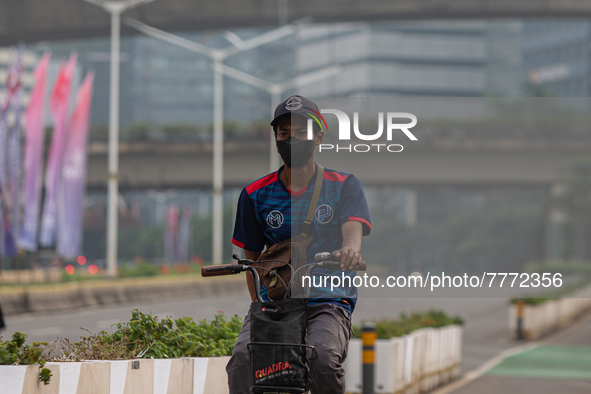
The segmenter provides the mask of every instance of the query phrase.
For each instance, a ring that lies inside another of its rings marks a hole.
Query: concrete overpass
[[[591,17],[591,2],[584,0],[481,0],[477,1],[455,0],[402,0],[394,1],[372,0],[286,0],[288,21],[307,16],[313,17],[316,22],[366,21],[423,19],[525,17],[553,17],[560,16]],[[82,0],[1,0],[0,5],[0,45],[12,45],[19,41],[30,42],[61,39],[105,36],[109,34],[110,17],[101,9]],[[153,26],[169,31],[212,29],[222,29],[257,26],[272,26],[277,24],[279,1],[275,0],[158,0],[151,3],[125,12],[124,16],[132,17]],[[136,33],[124,28],[123,34]]]
[[[440,140],[434,139],[421,142],[403,141],[404,151],[399,153],[352,153],[346,152],[317,154],[317,161],[325,166],[356,174],[365,185],[379,185],[411,186],[415,187],[444,185],[464,187],[483,186],[537,186],[548,187],[558,180],[562,170],[578,157],[587,156],[591,153],[591,140],[557,140],[552,141],[510,140]],[[120,153],[120,189],[171,188],[211,188],[212,180],[211,143],[189,144],[160,144],[122,143]],[[242,187],[268,173],[268,141],[227,141],[225,145],[224,180],[226,187]],[[88,178],[88,188],[92,190],[106,189],[107,175],[107,145],[94,143],[90,147]]]

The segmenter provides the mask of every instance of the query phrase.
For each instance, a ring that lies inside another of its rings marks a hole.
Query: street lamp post
[[[337,74],[341,71],[341,66],[337,65],[327,67],[295,77],[287,81],[280,83],[272,83],[258,78],[228,66],[222,64],[222,69],[225,75],[250,85],[267,91],[271,96],[271,116],[273,119],[275,107],[281,100],[281,94],[288,90],[299,86],[303,86],[328,78]],[[279,166],[279,156],[273,138],[270,138],[270,172],[276,171]]]
[[[110,87],[109,134],[108,165],[108,202],[107,225],[107,277],[113,277],[117,276],[117,243],[118,221],[118,158],[119,126],[119,81],[120,59],[120,29],[121,25],[120,16],[126,10],[139,5],[148,3],[155,0],[108,0],[104,1],[98,0],[84,0],[102,8],[111,15],[111,48],[110,71]]]
[[[213,264],[221,264],[223,259],[223,250],[222,245],[223,237],[223,144],[223,63],[226,58],[237,53],[255,48],[277,40],[293,33],[296,28],[296,24],[289,24],[244,41],[234,34],[228,32],[225,36],[234,46],[221,49],[210,48],[197,43],[147,25],[131,18],[126,18],[126,24],[149,36],[209,57],[213,61],[214,81],[214,118],[213,153],[213,234]]]

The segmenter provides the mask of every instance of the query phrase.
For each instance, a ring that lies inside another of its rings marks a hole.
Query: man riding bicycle
[[[284,162],[280,169],[252,183],[243,189],[238,204],[238,208],[232,243],[244,249],[246,259],[257,260],[264,248],[288,239],[301,232],[314,189],[318,167],[314,160],[315,147],[322,142],[324,133],[317,105],[304,97],[295,95],[278,105],[272,122],[277,148]],[[353,275],[355,268],[362,260],[361,252],[362,236],[368,235],[371,229],[369,210],[361,183],[353,174],[326,169],[323,175],[322,185],[310,231],[313,239],[308,248],[308,262],[313,263],[314,252],[333,251],[332,255],[335,260],[340,260],[342,269]],[[343,364],[346,358],[351,328],[351,314],[355,307],[357,292],[355,287],[337,289],[336,293],[328,294],[329,289],[320,289],[312,293],[308,301],[308,343],[316,348],[318,356],[311,378],[311,394],[345,394],[345,380]],[[250,310],[239,335],[231,358],[227,366],[230,394],[250,394],[251,381],[249,365],[249,352],[246,345],[250,342]],[[247,274],[247,283],[252,301],[256,300],[251,275]],[[313,119],[313,140],[308,140],[308,119]],[[266,289],[262,288],[261,295],[268,301]]]

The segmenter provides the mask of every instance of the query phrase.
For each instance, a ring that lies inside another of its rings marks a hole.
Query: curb
[[[167,300],[199,296],[209,296],[223,293],[228,294],[242,292],[246,286],[236,286],[237,281],[244,283],[245,279],[240,275],[231,277],[211,278],[204,280],[199,277],[176,277],[163,279],[157,278],[148,279],[140,278],[135,282],[128,280],[121,281],[83,282],[70,283],[59,286],[37,286],[23,287],[19,289],[10,289],[0,292],[0,303],[5,316],[12,316],[30,313],[68,311],[85,308],[122,304],[139,301],[146,302]]]

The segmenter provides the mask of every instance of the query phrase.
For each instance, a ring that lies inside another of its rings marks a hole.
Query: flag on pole
[[[178,255],[177,251],[178,243],[178,223],[179,209],[176,204],[171,204],[167,210],[166,214],[165,231],[165,260],[169,263],[173,263],[178,261]]]
[[[69,126],[68,139],[65,148],[61,172],[62,180],[58,189],[58,207],[57,211],[59,216],[58,224],[57,253],[64,258],[74,258],[80,254],[82,244],[83,222],[83,202],[85,195],[85,189],[88,131],[94,73],[89,71],[78,91],[76,103]]]
[[[14,61],[8,69],[4,99],[0,107],[0,198],[1,200],[0,205],[2,240],[2,248],[1,252],[2,256],[7,257],[14,256],[17,252],[16,245],[10,224],[8,209],[10,196],[9,189],[8,160],[9,154],[8,111],[14,96],[20,88],[20,60],[18,54]]]
[[[25,113],[24,184],[24,212],[22,226],[19,238],[19,245],[24,249],[31,251],[37,250],[37,233],[39,222],[42,179],[42,169],[44,138],[44,122],[45,96],[47,77],[47,72],[50,56],[47,52],[39,62],[34,72],[35,84],[30,96],[30,100]]]
[[[192,237],[192,232],[191,221],[193,214],[193,209],[189,206],[185,206],[183,210],[182,216],[180,222],[179,229],[178,246],[177,250],[178,254],[178,260],[181,262],[189,262]]]
[[[1,220],[0,227],[2,246],[0,252],[3,257],[9,257],[15,255],[17,252],[16,245],[11,231],[8,213],[8,206],[7,201],[9,197],[8,188],[7,160],[8,146],[8,127],[7,122],[8,94],[5,99],[6,107],[3,105],[0,111],[0,201],[0,212]]]
[[[61,170],[63,153],[67,136],[67,131],[66,127],[70,93],[71,87],[71,80],[75,70],[77,55],[73,53],[65,65],[61,64],[50,98],[50,111],[53,121],[53,134],[47,164],[45,179],[45,197],[41,222],[40,244],[45,247],[55,244],[55,233],[57,217],[57,194],[59,185],[61,181]]]
[[[21,128],[22,104],[22,90],[20,81],[22,77],[22,59],[24,48],[21,44],[18,49],[14,70],[18,82],[18,87],[13,95],[10,106],[14,116],[14,123],[9,137],[8,148],[9,146],[8,159],[8,171],[10,199],[12,211],[11,220],[11,229],[17,248],[19,245],[18,237],[20,230],[20,202],[21,180],[22,165],[21,158],[22,133]]]

